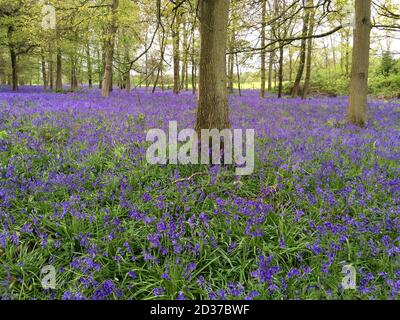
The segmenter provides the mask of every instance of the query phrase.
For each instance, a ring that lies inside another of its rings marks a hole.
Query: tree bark
[[[56,34],[57,51],[56,58],[56,91],[58,91],[62,90],[62,85],[63,87],[62,80],[62,56],[61,45],[60,34],[58,30],[57,29]]]
[[[53,90],[54,88],[54,65],[53,56],[53,52],[51,44],[49,44],[49,57],[48,61],[49,75],[49,84],[50,90]]]
[[[106,46],[105,67],[103,79],[102,84],[102,97],[108,97],[110,92],[112,89],[112,72],[114,52],[115,40],[116,35],[118,26],[117,25],[117,12],[119,5],[119,0],[113,0],[112,4],[111,21],[110,27],[107,38],[106,42]]]
[[[199,95],[197,113],[196,131],[200,133],[202,129],[217,129],[221,130],[230,127],[229,118],[229,113],[226,83],[227,83],[226,74],[227,29],[229,13],[230,0],[200,0],[200,27],[201,41],[200,64],[199,87]]]
[[[93,86],[93,77],[92,60],[90,54],[90,45],[88,41],[86,48],[86,54],[87,66],[88,78],[88,82],[89,88],[92,88]]]
[[[307,40],[305,38],[307,35],[308,31],[308,27],[310,14],[309,10],[306,10],[304,14],[303,24],[302,37],[305,37],[301,40],[300,59],[298,70],[292,90],[291,94],[293,97],[298,95],[300,87],[300,83],[303,76],[304,69],[306,57],[306,44]]]
[[[308,93],[310,85],[311,75],[312,50],[313,44],[313,40],[314,39],[310,38],[307,41],[307,55],[306,72],[303,91],[302,94],[302,99],[305,99]],[[308,35],[311,37],[312,36],[314,32],[315,16],[315,9],[311,9],[312,11],[310,15]],[[314,7],[313,0],[309,0],[309,7]]]
[[[41,49],[41,67],[43,83],[43,87],[45,91],[47,90],[48,86],[48,80],[46,70],[46,63],[44,51],[45,50]]]
[[[177,13],[176,18],[176,19],[174,23],[172,32],[173,44],[173,54],[174,76],[174,82],[173,93],[175,94],[179,94],[180,90],[180,34],[179,30],[180,26],[179,16]]]
[[[261,39],[261,48],[263,48],[261,52],[260,58],[261,60],[261,68],[260,72],[261,82],[260,94],[261,98],[265,98],[266,76],[266,51],[264,48],[266,45],[266,16],[267,4],[267,0],[262,0],[262,18]]]
[[[235,55],[236,61],[236,70],[237,74],[238,88],[239,96],[241,96],[242,95],[241,90],[241,86],[240,69],[238,56],[237,52]]]
[[[283,85],[283,67],[284,49],[284,44],[280,42],[279,45],[279,62],[278,81],[278,98],[280,98],[282,97]]]
[[[371,0],[355,0],[355,18],[356,22],[355,26],[353,44],[353,51],[351,77],[350,90],[348,117],[348,121],[353,124],[362,127],[366,125],[367,116],[368,77],[369,59],[370,43],[371,21]]]
[[[13,35],[14,29],[11,25],[10,27],[9,25],[7,34],[8,38],[8,42],[10,54],[11,64],[12,86],[12,90],[17,92],[18,88],[18,76],[17,57],[17,53],[14,46],[13,41]]]

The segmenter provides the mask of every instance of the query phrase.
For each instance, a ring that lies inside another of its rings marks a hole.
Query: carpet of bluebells
[[[245,91],[242,96],[230,96],[231,121],[234,128],[254,128],[256,132],[256,167],[252,176],[236,177],[233,166],[172,165],[152,166],[146,163],[146,133],[149,128],[167,128],[169,120],[177,120],[180,129],[194,127],[196,99],[190,92],[177,96],[169,92],[146,93],[144,89],[133,90],[130,94],[115,90],[108,99],[101,98],[97,89],[73,93],[44,93],[38,88],[23,87],[16,94],[3,87],[0,91],[0,295],[3,299],[338,299],[400,299],[400,101],[369,101],[370,122],[364,130],[344,123],[348,98],[313,97],[307,100],[270,97],[259,99],[257,91]],[[43,290],[41,268],[52,264],[56,270],[56,289]],[[342,285],[344,265],[351,265],[356,269],[357,289],[345,289]]]

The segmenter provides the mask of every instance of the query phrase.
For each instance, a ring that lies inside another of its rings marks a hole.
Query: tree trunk
[[[46,69],[46,63],[45,58],[44,51],[45,50],[41,49],[41,67],[43,83],[43,87],[45,91],[46,91],[48,87],[48,83]]]
[[[50,90],[53,90],[54,88],[54,68],[53,53],[51,44],[49,44],[49,55],[48,64],[49,72],[48,70],[49,76],[49,84]]]
[[[370,43],[371,21],[371,0],[355,0],[355,17],[356,23],[354,32],[352,66],[351,75],[350,92],[348,116],[348,121],[351,123],[361,127],[365,126],[367,116],[368,77],[369,59]]]
[[[172,32],[173,42],[173,54],[174,76],[174,84],[173,93],[175,94],[179,94],[180,90],[180,35],[179,30],[180,26],[179,15],[177,14],[175,18],[177,19],[174,23]]]
[[[62,54],[60,44],[61,46],[59,39],[57,42],[57,46],[56,65],[56,91],[62,90]]]
[[[350,31],[348,31],[346,35],[346,59],[345,66],[346,78],[348,78],[350,73]]]
[[[90,50],[90,45],[88,41],[86,48],[86,54],[87,66],[88,78],[88,82],[89,88],[92,88],[93,86],[93,77],[92,62]]]
[[[14,49],[11,46],[10,51],[11,60],[12,74],[12,89],[13,91],[17,91],[18,89],[18,80],[17,61],[17,56]]]
[[[182,53],[182,57],[181,76],[181,83],[180,87],[181,89],[186,88],[185,84],[187,83],[186,79],[187,75],[188,54],[188,27],[187,25],[185,16],[183,16],[182,29],[183,27],[183,36]]]
[[[196,24],[195,26],[196,20],[194,20],[193,25],[192,43],[191,56],[191,70],[192,80],[191,78],[192,84],[192,90],[193,96],[196,92],[196,68],[195,49],[195,36]]]
[[[293,97],[298,95],[300,87],[300,83],[303,75],[306,57],[306,39],[302,39],[301,42],[300,56],[300,60],[298,69],[294,84],[292,89],[292,93],[291,93]],[[303,24],[302,37],[306,37],[308,32],[308,28],[310,13],[308,9],[304,14]]]
[[[217,129],[221,130],[230,127],[228,114],[229,114],[226,83],[226,58],[227,36],[227,29],[229,13],[229,0],[200,0],[200,27],[201,41],[200,64],[199,87],[199,94],[197,114],[196,130],[200,133],[202,129]]]
[[[279,45],[279,62],[278,81],[278,98],[280,98],[282,97],[283,85],[283,67],[284,49],[284,44],[280,42]]]
[[[112,89],[112,72],[114,52],[115,40],[116,35],[117,31],[117,12],[119,4],[119,0],[113,0],[112,4],[111,23],[109,32],[107,37],[106,44],[105,67],[104,74],[102,84],[102,97],[108,97],[110,92]]]
[[[314,39],[310,38],[306,41],[308,41],[307,46],[307,57],[306,72],[303,91],[302,94],[302,99],[305,99],[308,93],[310,85],[311,75],[311,70],[312,52],[313,40]],[[311,9],[312,11],[310,16],[309,25],[308,36],[312,36],[314,32],[315,16],[315,9]],[[313,0],[309,0],[309,7],[314,7]]]
[[[234,59],[235,59],[234,52],[235,32],[234,28],[232,28],[231,32],[231,36],[229,40],[229,48],[228,67],[228,90],[229,94],[233,94],[234,90],[234,64],[235,66]]]
[[[124,75],[125,87],[128,93],[130,93],[131,89],[131,75],[130,73],[131,71],[129,67],[127,71]],[[124,47],[125,53],[125,60],[127,64],[129,64],[130,58],[129,45],[128,41],[125,41]]]
[[[236,60],[236,68],[237,74],[238,88],[239,96],[241,96],[242,95],[241,90],[241,84],[240,73],[240,69],[238,55],[237,53],[235,54]]]
[[[266,46],[266,16],[267,4],[267,0],[262,0],[262,18],[261,39],[261,47],[262,49],[260,57],[261,61],[261,83],[260,94],[261,98],[265,98],[266,76],[266,51],[264,47]]]
[[[17,55],[13,42],[13,36],[14,28],[11,26],[9,26],[7,35],[8,37],[8,41],[10,54],[12,73],[12,90],[17,92],[18,88],[18,74],[17,59]]]

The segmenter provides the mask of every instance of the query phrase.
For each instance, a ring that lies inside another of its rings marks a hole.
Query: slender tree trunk
[[[49,44],[49,57],[48,61],[49,71],[49,82],[50,90],[53,90],[54,88],[54,65],[53,56],[53,52],[51,44]]]
[[[312,56],[313,40],[314,39],[310,38],[307,41],[307,57],[306,72],[303,91],[302,94],[302,99],[305,99],[308,93],[310,85],[311,76]],[[310,13],[308,36],[312,36],[314,32],[315,16],[315,9],[312,9],[311,15]],[[314,7],[313,0],[309,0],[309,7]]]
[[[345,66],[346,78],[348,78],[350,74],[350,31],[348,31],[346,35],[346,59]]]
[[[352,64],[349,105],[348,116],[348,121],[351,123],[361,127],[365,126],[367,118],[368,77],[370,42],[371,22],[371,0],[355,0],[355,11],[356,27],[354,31]]]
[[[193,25],[192,45],[191,52],[191,72],[192,80],[191,78],[192,84],[192,90],[193,96],[196,92],[196,68],[195,49],[195,33],[194,35],[196,28],[196,20],[194,20]]]
[[[228,90],[229,94],[233,94],[234,90],[234,72],[235,60],[234,49],[235,35],[235,31],[233,27],[232,26],[231,35],[231,36],[229,40],[229,48],[228,67]]]
[[[235,56],[236,60],[236,68],[237,74],[238,88],[239,96],[241,96],[242,95],[241,90],[241,84],[240,73],[240,69],[238,55],[236,52]]]
[[[61,45],[60,34],[58,30],[57,29],[56,33],[57,54],[56,55],[56,91],[58,91],[62,90],[63,85],[62,82],[62,56]]]
[[[131,89],[131,76],[130,71],[131,73],[130,67],[124,75],[125,85],[125,87],[128,93],[130,93]],[[125,53],[125,60],[127,64],[128,64],[130,60],[129,44],[126,40],[124,45]]]
[[[11,60],[12,76],[12,89],[13,91],[17,91],[18,89],[18,80],[17,61],[17,56],[15,51],[11,46],[10,51]]]
[[[291,49],[290,48],[289,46],[289,81],[291,84],[293,77],[293,53]]]
[[[98,84],[100,90],[102,87],[102,78],[104,70],[103,69],[103,62],[102,55],[99,48],[97,48],[97,66]]]
[[[283,85],[283,67],[284,49],[284,44],[280,42],[279,45],[279,62],[278,81],[278,98],[280,98],[282,97]]]
[[[89,88],[92,88],[93,86],[93,72],[91,55],[90,50],[90,45],[88,41],[86,48],[86,54],[87,66],[88,78],[88,82]]]
[[[46,69],[46,63],[44,51],[45,50],[41,49],[41,67],[43,83],[43,87],[45,91],[47,90],[48,86],[48,81]]]
[[[305,63],[306,57],[306,39],[302,39],[301,42],[300,56],[300,60],[298,69],[294,84],[292,89],[292,93],[291,93],[293,97],[298,95],[299,93],[300,85],[304,70]],[[310,13],[308,9],[304,14],[303,24],[302,37],[306,37],[308,32],[308,28]]]
[[[174,23],[172,32],[173,42],[173,54],[174,76],[174,84],[173,93],[175,94],[179,94],[180,90],[180,34],[179,30],[180,26],[179,16],[177,13],[176,17],[176,21]]]
[[[17,55],[13,42],[13,36],[14,28],[11,26],[9,26],[7,35],[8,37],[9,48],[10,54],[11,64],[12,86],[12,90],[17,92],[18,88],[18,72],[17,59]]]
[[[111,15],[112,15],[111,21],[110,30],[107,36],[106,45],[105,52],[106,50],[105,65],[105,69],[102,84],[102,97],[108,97],[113,85],[112,84],[113,79],[112,78],[112,72],[114,52],[115,40],[116,35],[118,26],[117,25],[117,12],[119,5],[119,0],[113,0],[112,5],[112,11]]]
[[[181,76],[181,83],[180,87],[181,89],[185,88],[186,79],[187,73],[186,74],[188,59],[188,27],[187,25],[185,16],[183,16],[182,29],[183,27],[183,41],[182,48],[181,53],[182,51],[182,57]]]
[[[200,65],[199,90],[199,94],[197,114],[196,130],[200,133],[201,129],[217,129],[221,130],[230,127],[228,114],[229,114],[226,83],[227,83],[226,74],[227,29],[229,13],[229,0],[200,0],[200,26],[201,42]]]
[[[261,77],[261,83],[260,94],[261,98],[265,98],[266,76],[266,52],[265,48],[266,44],[266,22],[267,24],[266,18],[267,4],[267,0],[262,0],[262,18],[261,39],[261,47],[262,49],[260,57],[261,61],[261,71],[260,69]]]

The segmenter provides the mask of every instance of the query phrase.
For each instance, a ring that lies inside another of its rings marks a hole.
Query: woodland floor
[[[44,93],[38,88],[22,87],[17,94],[6,88],[0,88],[0,279],[0,296],[4,299],[156,299],[365,299],[400,299],[400,101],[369,101],[370,120],[365,130],[344,124],[348,98],[277,99],[273,95],[261,100],[257,91],[244,91],[243,96],[230,96],[231,120],[234,128],[252,128],[256,130],[256,167],[253,175],[236,179],[232,167],[180,166],[149,166],[145,160],[146,148],[145,135],[148,128],[167,128],[169,120],[177,120],[180,129],[194,127],[196,98],[189,92],[177,96],[169,92],[146,93],[144,89],[134,90],[129,94],[115,90],[108,99],[101,98],[98,90],[62,94]],[[41,283],[41,267],[52,264],[57,270],[56,290],[43,290]],[[357,273],[357,290],[343,290],[343,265],[353,265]],[[191,180],[176,181],[198,172]]]

